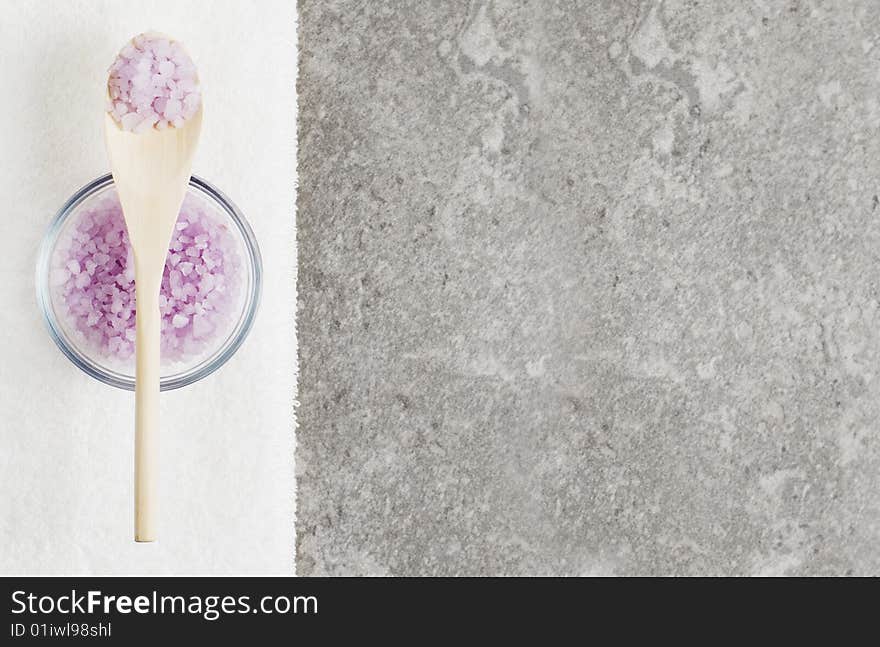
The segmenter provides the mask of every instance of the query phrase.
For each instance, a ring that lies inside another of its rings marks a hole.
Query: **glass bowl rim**
[[[243,240],[248,260],[243,264],[250,272],[242,315],[221,346],[207,358],[190,369],[161,378],[160,386],[161,391],[178,389],[203,379],[217,370],[231,358],[242,344],[253,326],[262,293],[262,260],[258,244],[252,229],[239,208],[220,190],[199,176],[192,175],[188,186],[227,214]],[[134,391],[134,378],[112,370],[95,362],[72,343],[56,319],[51,300],[49,276],[51,265],[51,257],[64,224],[77,207],[96,193],[113,184],[112,174],[108,173],[90,182],[75,192],[54,215],[42,240],[38,254],[36,269],[36,289],[38,305],[50,336],[61,351],[71,362],[88,375],[108,385],[130,391]]]

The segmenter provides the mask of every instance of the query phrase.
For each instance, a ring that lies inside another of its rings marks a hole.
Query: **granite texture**
[[[314,2],[300,2],[299,324],[301,367],[298,442],[298,572],[303,575],[550,574],[880,574],[880,197],[880,19],[872,0],[596,2]]]

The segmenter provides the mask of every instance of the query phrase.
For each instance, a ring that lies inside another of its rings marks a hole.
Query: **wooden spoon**
[[[192,162],[201,130],[202,110],[201,105],[197,113],[180,127],[161,130],[151,129],[141,134],[123,131],[110,114],[105,114],[105,136],[112,174],[122,207],[135,264],[136,332],[135,443],[135,542],[151,542],[157,539],[159,398],[160,386],[160,315],[158,301],[164,267],[173,229],[190,180]]]

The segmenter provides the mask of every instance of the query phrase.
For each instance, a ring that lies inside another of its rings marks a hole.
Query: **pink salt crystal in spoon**
[[[201,127],[202,106],[199,94],[185,106],[184,101],[198,91],[196,69],[180,44],[160,34],[141,34],[125,46],[111,67],[107,85],[108,109],[105,118],[105,137],[112,173],[122,208],[133,256],[136,301],[135,442],[135,541],[154,542],[157,537],[159,372],[161,314],[159,308],[159,292],[170,239],[188,184]],[[166,62],[175,64],[172,71]]]
[[[142,134],[153,127],[160,130],[176,125],[181,125],[196,114],[201,104],[201,94],[195,66],[181,44],[157,34],[143,34],[134,38],[119,54],[109,70],[107,111],[123,130]]]

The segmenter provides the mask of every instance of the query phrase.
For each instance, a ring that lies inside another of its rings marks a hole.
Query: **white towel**
[[[264,0],[258,3],[206,0],[107,3],[82,0],[37,3],[0,0],[0,55],[4,93],[0,105],[0,304],[0,538],[0,574],[294,574],[294,465],[295,337],[295,154],[296,3],[289,0]],[[128,37],[145,30],[163,31],[184,42],[199,68],[205,97],[205,120],[194,172],[221,188],[244,211],[260,243],[264,264],[264,298],[252,332],[235,357],[215,374],[188,388],[163,394],[161,414],[161,524],[158,544],[133,543],[133,394],[112,389],[86,376],[61,355],[44,329],[34,298],[34,267],[38,245],[53,213],[75,189],[108,170],[101,129],[106,69]]]

